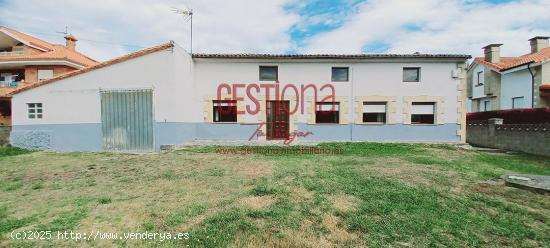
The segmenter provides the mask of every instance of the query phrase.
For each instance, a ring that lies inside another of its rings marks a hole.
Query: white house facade
[[[492,44],[483,48],[485,57],[476,58],[470,66],[468,70],[468,112],[477,112],[512,109],[535,108],[545,108],[550,107],[550,56],[549,37],[538,36],[529,40],[531,47],[531,52],[527,54],[517,57],[502,57],[500,53],[500,48],[503,44]]]
[[[196,140],[282,140],[295,142],[303,140],[330,141],[439,142],[465,142],[466,66],[467,55],[435,55],[419,54],[397,55],[275,55],[249,54],[189,54],[172,42],[121,57],[101,64],[43,82],[35,87],[22,89],[13,93],[11,145],[28,148],[71,151],[80,150],[149,151],[159,149],[160,145],[181,144]]]

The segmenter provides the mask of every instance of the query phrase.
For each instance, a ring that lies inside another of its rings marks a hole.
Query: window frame
[[[54,69],[47,68],[43,68],[41,69],[37,69],[37,80],[40,81],[44,80],[48,80],[55,77],[54,70]],[[51,77],[49,78],[45,78],[41,79],[40,76],[40,71],[51,71]]]
[[[487,107],[489,104],[489,107],[491,107],[490,104],[491,106],[491,101],[489,100],[483,100],[483,112],[492,111],[488,109]]]
[[[260,65],[259,68],[259,81],[278,81],[278,66],[276,65]],[[262,69],[266,69],[268,68],[274,68],[275,70],[275,79],[263,79],[262,76]]]
[[[332,67],[331,68],[331,82],[349,82],[350,80],[350,67],[348,66],[334,66]],[[344,80],[335,80],[334,73],[335,70],[341,70],[344,69],[346,70],[346,79]]]
[[[236,100],[212,100],[212,123],[217,123],[222,124],[226,123],[229,124],[238,123],[238,107],[237,109],[238,104]],[[217,110],[221,107],[225,107],[222,105],[216,105],[218,104],[222,104],[224,103],[228,103],[227,107],[235,108],[234,109],[234,117],[234,121],[224,121],[216,120],[216,113],[219,113],[220,117],[219,119],[221,119],[221,111]]]
[[[411,102],[411,106],[410,121],[411,125],[436,125],[437,123],[437,102]],[[413,111],[414,105],[432,105],[433,107],[432,121],[431,123],[415,122],[413,120],[413,116],[420,115],[424,116],[429,114],[414,114]]]
[[[336,124],[340,124],[340,102],[338,101],[332,101],[330,102],[315,102],[314,110],[315,118],[315,124],[326,124],[331,125]],[[322,115],[324,114],[320,112],[335,112],[334,122],[319,122],[319,118],[317,118],[318,113],[319,114]],[[338,110],[327,111],[319,110],[319,105],[328,105],[337,106]]]
[[[388,102],[384,101],[363,101],[363,107],[366,105],[383,105],[385,106],[385,110],[383,113],[381,112],[377,112],[373,114],[385,114],[384,115],[384,121],[382,122],[377,122],[379,121],[374,122],[366,121],[365,118],[365,114],[367,114],[364,109],[362,111],[362,123],[367,124],[373,124],[383,125],[387,124],[388,118]],[[372,114],[374,113],[369,113]]]
[[[483,71],[479,71],[478,73],[477,71],[477,82],[475,86],[483,86],[484,84],[485,83],[481,83],[480,77],[483,73]]]
[[[421,67],[403,67],[402,70],[402,78],[403,82],[421,82]],[[417,80],[406,80],[405,77],[405,71],[408,70],[416,70],[417,72]]]
[[[525,99],[524,96],[519,96],[521,97],[512,97],[512,109],[519,109],[523,108],[524,103],[523,105],[523,103]],[[521,99],[522,101],[521,108],[516,108],[515,105],[515,101],[513,101],[518,99]]]
[[[27,105],[27,119],[43,119],[44,114],[43,107],[43,103],[34,102],[32,103],[26,103]]]

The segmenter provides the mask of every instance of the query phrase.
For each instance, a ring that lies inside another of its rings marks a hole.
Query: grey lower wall
[[[435,125],[404,125],[400,124],[390,125],[320,125],[298,124],[298,130],[302,132],[309,132],[314,133],[304,138],[298,139],[321,141],[357,141],[430,142],[461,142],[457,132],[459,125],[455,124]],[[100,123],[90,123],[88,124],[60,124],[38,125],[19,125],[12,128],[10,141],[12,145],[30,149],[48,149],[64,151],[102,151],[102,132]],[[248,140],[257,129],[257,125],[197,123],[165,122],[157,122],[154,129],[155,149],[159,151],[160,145],[181,144],[194,140]]]
[[[102,135],[101,124],[97,123],[82,123],[80,124],[57,124],[35,125],[17,125],[12,127],[10,143],[15,146],[30,149],[49,149],[65,151],[98,151],[102,150]]]
[[[8,144],[9,144],[9,139],[11,130],[11,126],[0,126],[0,146],[4,146]]]
[[[478,123],[469,123],[467,126],[467,142],[473,145],[477,146],[509,150],[518,151],[534,154],[550,156],[550,124],[504,124],[500,125],[496,124]]]
[[[314,134],[303,138],[306,140],[330,140],[337,141],[341,140],[368,141],[403,142],[460,142],[460,138],[457,134],[457,130],[461,127],[457,124],[431,125],[405,125],[401,124],[385,125],[343,125],[321,124],[310,125],[308,124],[298,124],[299,131],[305,132],[309,131]]]

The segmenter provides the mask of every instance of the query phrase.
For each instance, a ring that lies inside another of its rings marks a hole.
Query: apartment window
[[[31,119],[42,119],[43,115],[42,103],[27,103],[28,111],[28,118]]]
[[[24,46],[14,46],[13,48],[13,52],[19,53],[23,53],[24,51]]]
[[[523,105],[524,103],[524,97],[516,97],[512,98],[512,109],[520,109],[524,107]]]
[[[237,101],[235,100],[214,100],[213,103],[213,122],[237,122]]]
[[[411,123],[414,124],[435,124],[435,103],[431,102],[413,102],[412,104]]]
[[[363,105],[363,122],[366,123],[386,123],[386,106],[387,106],[386,102],[364,102]]]
[[[315,107],[315,111],[316,123],[323,123],[338,124],[339,122],[339,102],[317,102]]]
[[[260,66],[259,69],[259,80],[262,81],[276,81],[278,78],[278,67],[276,66]]]
[[[54,72],[53,74],[53,70],[49,69],[45,70],[38,70],[38,80],[45,80],[53,78]]]
[[[491,105],[490,100],[484,100],[483,103],[483,111],[490,111],[491,109]]]
[[[419,82],[420,80],[420,74],[421,70],[420,67],[404,67],[403,70],[403,81],[406,82]]]
[[[349,68],[347,67],[332,67],[332,74],[331,79],[332,77],[332,82],[345,82],[349,81]]]
[[[476,86],[482,86],[483,84],[483,71],[479,71],[481,72],[477,72],[477,82]]]

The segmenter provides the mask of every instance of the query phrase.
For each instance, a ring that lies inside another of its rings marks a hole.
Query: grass
[[[252,155],[216,154],[217,147],[201,147],[160,154],[135,155],[103,153],[70,153],[32,152],[11,148],[0,149],[0,246],[26,247],[39,246],[53,247],[94,246],[143,247],[244,247],[381,247],[426,247],[496,246],[501,247],[550,247],[550,199],[545,196],[497,184],[483,183],[506,173],[518,173],[550,175],[549,158],[522,154],[494,154],[463,150],[451,145],[388,144],[366,143],[323,143],[319,147],[343,150],[342,154],[307,155],[303,154]],[[85,241],[55,240],[11,240],[8,233],[29,230],[71,231],[85,233],[93,230],[104,232],[189,232],[189,240],[107,240]],[[282,147],[266,147],[270,149],[290,149]]]

